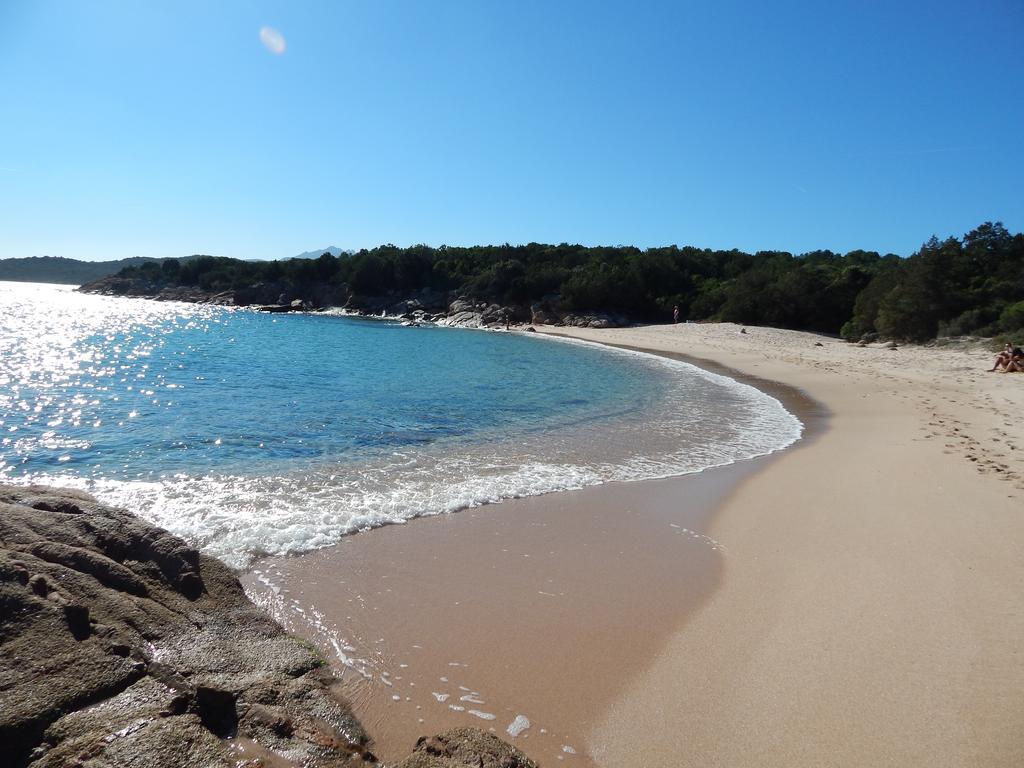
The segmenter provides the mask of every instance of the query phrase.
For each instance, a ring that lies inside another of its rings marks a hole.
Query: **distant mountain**
[[[163,260],[146,257],[137,257],[108,261],[90,262],[61,257],[43,256],[36,257],[0,259],[0,281],[36,282],[81,285],[118,272],[125,267],[140,265],[147,262]]]
[[[330,246],[325,248],[304,252],[290,258],[301,259],[316,259],[324,253],[330,253],[331,255],[336,257],[349,252],[334,246]]]

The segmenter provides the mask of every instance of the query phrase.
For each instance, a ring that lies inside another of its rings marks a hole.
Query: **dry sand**
[[[1024,758],[1024,375],[985,373],[995,355],[983,349],[857,346],[804,333],[718,324],[685,324],[614,330],[556,329],[577,338],[690,355],[800,388],[826,405],[832,414],[829,428],[810,449],[788,452],[742,484],[713,518],[709,534],[724,545],[724,572],[719,587],[673,636],[646,671],[636,677],[588,735],[589,749],[600,765],[614,766],[1022,766]]]

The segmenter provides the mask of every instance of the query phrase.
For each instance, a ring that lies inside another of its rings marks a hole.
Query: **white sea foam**
[[[525,715],[517,714],[514,720],[509,725],[506,730],[509,736],[514,738],[518,736],[524,731],[531,727],[531,722]]]

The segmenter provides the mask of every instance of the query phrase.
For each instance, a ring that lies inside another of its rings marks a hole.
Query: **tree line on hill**
[[[149,262],[159,263],[159,260],[146,257],[135,257],[117,260],[90,262],[61,257],[43,256],[0,259],[0,280],[5,281],[50,283],[72,285],[80,285],[113,274],[126,267],[135,266]]]
[[[279,283],[300,292],[306,287],[328,284],[362,296],[405,295],[427,288],[510,306],[556,300],[563,309],[575,312],[611,311],[641,321],[665,322],[677,305],[682,319],[725,321],[836,334],[853,341],[870,334],[900,340],[925,341],[941,336],[967,335],[1024,337],[1024,234],[1010,234],[1001,223],[986,222],[960,238],[930,239],[908,258],[857,249],[843,255],[825,250],[796,255],[779,251],[743,252],[671,246],[642,250],[632,246],[604,247],[538,244],[459,247],[417,245],[403,249],[390,244],[337,256],[326,253],[315,259],[256,262],[206,256],[144,264],[122,270],[121,276],[142,278],[161,284],[196,286],[208,291],[238,290],[258,283]]]

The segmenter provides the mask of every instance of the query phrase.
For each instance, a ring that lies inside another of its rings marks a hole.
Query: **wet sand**
[[[676,622],[710,593],[721,576],[716,542],[701,534],[709,511],[750,467],[738,472],[718,470],[690,478],[600,487],[507,502],[356,534],[334,547],[303,556],[262,561],[244,583],[248,592],[290,630],[312,641],[337,663],[337,642],[350,664],[342,667],[346,695],[375,741],[374,750],[385,761],[406,755],[419,736],[469,724],[504,734],[519,714],[532,724],[513,741],[544,765],[566,757],[575,765],[592,765],[584,742],[589,729],[633,674],[643,669],[676,626]],[[276,596],[261,578],[281,590]],[[494,720],[470,714],[472,709]]]
[[[253,599],[269,608],[286,627],[313,642],[344,672],[345,690],[384,761],[405,756],[419,736],[464,724],[493,729],[543,764],[594,765],[586,737],[592,727],[636,675],[646,669],[682,621],[712,593],[721,578],[721,544],[705,534],[711,514],[743,479],[764,468],[774,457],[765,457],[684,477],[636,483],[618,483],[501,503],[358,534],[333,547],[296,558],[262,560],[243,582]],[[794,391],[778,391],[814,433],[823,419],[815,405]],[[508,729],[524,723],[530,726],[512,737]]]

